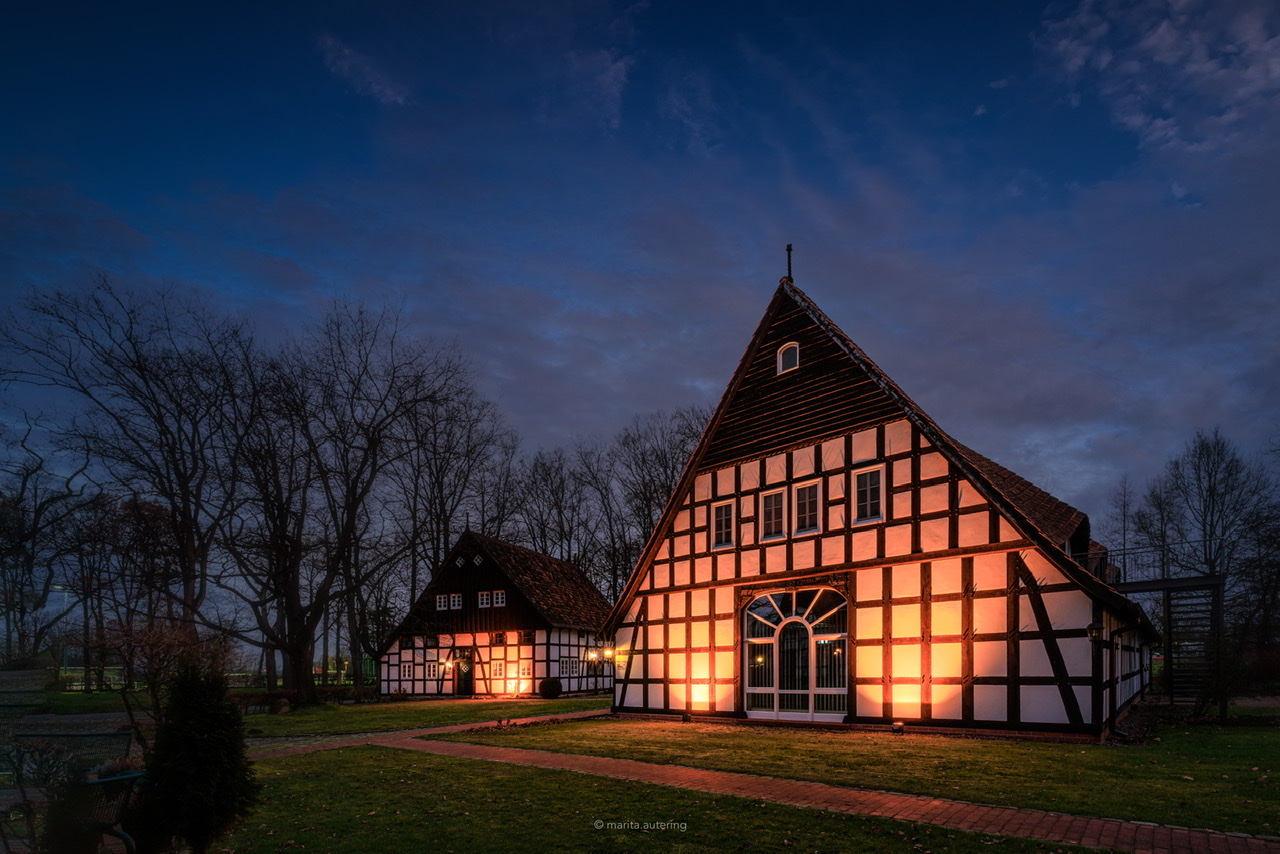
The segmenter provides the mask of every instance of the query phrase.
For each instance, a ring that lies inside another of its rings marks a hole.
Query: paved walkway
[[[620,759],[427,740],[431,735],[498,726],[499,721],[417,730],[336,737],[253,752],[253,758],[270,758],[348,746],[375,745],[468,759],[492,761],[570,771],[806,807],[925,823],[970,831],[1019,837],[1048,842],[1112,848],[1146,854],[1280,854],[1280,840],[1155,824],[986,805],[729,772],[714,771]],[[505,724],[602,716],[607,712],[594,710],[567,714],[516,719]]]

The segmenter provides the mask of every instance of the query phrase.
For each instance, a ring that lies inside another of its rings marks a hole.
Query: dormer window
[[[779,348],[777,355],[777,373],[781,374],[798,368],[799,362],[799,345],[793,342],[784,345]]]

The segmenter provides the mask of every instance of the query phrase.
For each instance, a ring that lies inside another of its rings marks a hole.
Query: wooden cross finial
[[[787,260],[787,278],[792,279],[792,244],[788,243],[786,246]]]

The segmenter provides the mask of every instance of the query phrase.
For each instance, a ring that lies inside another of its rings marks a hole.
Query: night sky
[[[639,413],[718,399],[786,267],[785,244],[794,243],[794,279],[945,431],[1097,517],[1123,473],[1141,485],[1198,430],[1217,427],[1249,453],[1280,437],[1280,8],[1273,0],[1073,3],[725,2],[167,2],[162,4],[10,0],[0,30],[0,293],[7,308],[31,290],[81,286],[101,270],[126,287],[195,289],[252,318],[264,338],[290,333],[337,296],[401,305],[421,334],[456,343],[470,356],[481,390],[499,404],[531,450],[616,431]]]

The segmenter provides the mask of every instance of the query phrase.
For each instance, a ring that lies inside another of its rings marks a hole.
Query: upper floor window
[[[522,644],[531,644],[535,642],[535,632],[532,630],[520,630],[518,636],[518,641]]]
[[[809,533],[819,530],[819,513],[818,484],[814,483],[796,487],[795,492],[794,504],[795,508],[795,533]]]
[[[438,594],[436,597],[436,610],[448,610],[448,594]]]
[[[882,518],[883,489],[882,478],[882,470],[878,468],[856,473],[855,493],[856,509],[854,522],[860,522],[876,520]]]
[[[491,635],[491,645],[506,645],[506,632],[496,632]]]
[[[457,610],[462,608],[462,593],[455,593],[449,595],[450,609]]]
[[[721,548],[733,545],[733,503],[729,502],[715,505],[713,509],[713,525],[712,548]]]
[[[799,345],[793,342],[782,345],[777,352],[777,373],[780,374],[798,368],[799,362]]]
[[[761,520],[761,538],[779,537],[785,534],[784,509],[784,493],[780,491],[766,494],[762,497]]]
[[[506,597],[505,590],[497,590],[493,592],[493,600],[492,598],[493,607],[504,607],[506,603]]]
[[[491,593],[486,591],[478,593],[478,606],[481,608],[489,608],[491,605]]]

